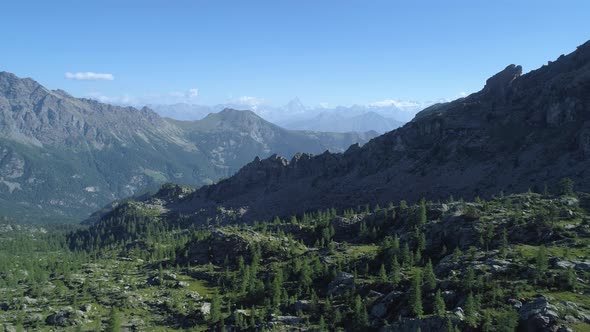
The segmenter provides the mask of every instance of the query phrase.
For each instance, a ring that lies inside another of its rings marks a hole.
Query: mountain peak
[[[483,92],[492,97],[497,98],[503,98],[514,80],[522,75],[522,66],[518,65],[510,64],[503,70],[494,75],[487,80]]]
[[[290,113],[299,113],[303,112],[308,108],[300,101],[299,97],[295,97],[295,98],[288,102],[285,107]]]
[[[0,71],[0,91],[3,91],[9,88],[14,89],[16,93],[23,94],[29,94],[33,91],[42,86],[34,80],[30,78],[21,78],[14,74],[6,71]]]
[[[239,110],[231,108],[226,108],[221,111],[217,113],[210,113],[207,117],[215,118],[221,121],[239,122],[248,121],[246,120],[264,121],[263,119],[251,110]]]

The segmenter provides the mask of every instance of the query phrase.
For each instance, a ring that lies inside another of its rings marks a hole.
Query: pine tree
[[[394,287],[398,285],[400,283],[401,279],[400,270],[400,266],[396,256],[393,256],[392,266],[391,271],[391,280]]]
[[[502,258],[505,258],[507,254],[508,246],[508,239],[507,232],[506,228],[503,228],[501,237],[499,249],[499,253]]]
[[[412,312],[416,317],[420,318],[423,314],[422,299],[422,279],[420,271],[416,271],[413,278],[412,282],[412,286],[410,296],[410,305]]]
[[[434,315],[441,317],[444,317],[446,314],[446,308],[444,300],[441,293],[440,289],[436,292],[434,300]]]
[[[279,266],[275,266],[275,273],[271,286],[271,293],[272,303],[276,310],[280,306],[281,302],[282,289],[283,279],[283,274],[282,270]]]
[[[361,328],[366,327],[368,324],[368,315],[365,307],[362,302],[362,301],[359,295],[357,295],[355,299],[354,312],[354,319],[358,327]]]
[[[121,321],[119,313],[116,307],[112,306],[111,309],[108,322],[107,325],[107,331],[110,332],[120,332],[121,330]]]
[[[434,273],[433,268],[432,261],[429,259],[424,269],[424,281],[426,288],[427,291],[433,291],[436,287],[436,276]]]
[[[565,275],[566,283],[570,291],[575,291],[577,286],[577,278],[575,270],[571,268],[570,268],[566,270]]]
[[[536,269],[536,277],[539,281],[542,277],[545,273],[548,267],[548,260],[545,246],[541,245],[538,250],[535,261]]]
[[[471,291],[474,289],[475,285],[475,281],[476,275],[475,277],[475,272],[472,266],[468,266],[465,277],[463,281],[464,286],[466,290]]]
[[[324,317],[322,314],[320,317],[318,330],[321,331],[319,332],[327,331],[325,322]]]
[[[486,310],[483,318],[482,325],[482,332],[491,332],[492,330],[492,320],[491,315],[489,310]]]
[[[409,247],[407,241],[403,246],[401,254],[402,256],[402,263],[404,267],[407,267],[412,265],[411,262],[411,255]]]
[[[455,264],[459,263],[463,255],[463,254],[459,247],[456,247],[453,253],[453,261]]]
[[[455,331],[455,327],[450,318],[448,318],[447,321],[447,332],[453,332]]]
[[[399,253],[400,247],[400,243],[399,238],[396,234],[395,236],[392,243],[392,247],[393,255],[398,255]]]
[[[384,264],[381,264],[379,272],[379,277],[381,282],[386,282],[387,280],[387,273]]]
[[[210,313],[209,318],[210,322],[215,323],[216,323],[222,318],[221,313],[221,300],[219,295],[218,294],[214,294],[211,301]]]
[[[506,309],[506,310],[498,312],[496,315],[495,331],[504,332],[511,332],[515,331],[518,326],[519,318],[518,313],[514,310],[510,309]]]
[[[467,324],[471,327],[477,327],[478,321],[477,305],[474,297],[472,293],[470,293],[467,298],[466,302],[465,303],[465,320]]]
[[[421,198],[419,209],[419,214],[417,222],[418,227],[419,226],[421,226],[427,223],[427,217],[426,202],[424,198],[422,200]]]
[[[564,178],[560,180],[559,185],[559,193],[562,195],[573,195],[574,193],[573,189],[574,185],[573,181],[569,178]]]

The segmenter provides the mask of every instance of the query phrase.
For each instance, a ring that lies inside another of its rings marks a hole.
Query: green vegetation
[[[519,315],[529,302],[542,301],[541,294],[556,313],[552,323],[583,331],[589,327],[583,318],[590,310],[588,261],[590,257],[590,216],[583,207],[590,196],[585,194],[554,196],[528,193],[516,195],[500,195],[489,200],[434,202],[422,201],[410,206],[405,202],[372,207],[363,206],[343,211],[329,209],[272,221],[241,224],[238,219],[221,224],[213,220],[201,221],[183,216],[167,216],[154,207],[132,201],[117,208],[90,227],[78,229],[68,227],[50,232],[30,227],[1,227],[0,244],[0,319],[17,328],[41,330],[179,330],[251,330],[301,328],[307,326],[320,331],[337,330],[418,329],[426,332],[436,326],[449,330],[514,331],[519,323]]]

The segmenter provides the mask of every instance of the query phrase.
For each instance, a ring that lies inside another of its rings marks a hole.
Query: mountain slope
[[[279,151],[290,157],[302,150],[317,153],[327,151],[342,151],[349,146],[348,142],[365,142],[376,136],[377,132],[355,133],[336,133],[287,130],[264,120],[252,111],[241,111],[230,109],[226,109],[217,113],[211,113],[201,120],[192,122],[173,122],[185,131],[188,140],[198,145],[201,149],[214,164],[221,167],[227,167],[235,171],[251,160],[250,156],[267,156],[274,152]],[[215,147],[209,150],[201,147]]]
[[[240,121],[246,121],[238,116],[225,122],[225,127],[208,128],[208,122],[184,123],[163,119],[148,108],[121,107],[100,103],[92,100],[75,98],[62,91],[48,90],[31,79],[21,79],[10,73],[0,72],[0,212],[1,216],[30,221],[61,221],[82,218],[109,202],[135,194],[144,189],[169,181],[190,185],[202,185],[230,175],[256,155],[263,157],[271,154],[263,147],[270,146],[264,139],[244,145],[240,142],[225,140],[226,134],[238,127],[241,134],[250,135],[252,129]],[[322,134],[290,132],[255,117],[259,127],[272,133],[277,132],[284,136],[288,149],[272,146],[276,151],[287,155],[301,149],[315,153],[329,149],[334,151],[343,150],[351,144],[366,141],[359,135]],[[227,165],[224,158],[214,158],[219,149],[233,157]],[[301,142],[300,136],[307,139]]]
[[[413,121],[400,128],[372,140],[363,147],[352,147],[342,154],[325,153],[317,156],[297,155],[290,161],[276,155],[264,160],[257,159],[244,167],[235,175],[215,185],[202,188],[186,198],[173,202],[170,208],[187,213],[209,208],[213,210],[220,206],[241,211],[243,218],[249,220],[291,215],[313,209],[332,207],[348,207],[367,202],[382,203],[403,199],[442,198],[450,195],[470,197],[478,195],[489,196],[503,190],[515,192],[531,189],[541,190],[546,183],[551,189],[562,177],[571,177],[581,191],[590,189],[590,178],[587,174],[590,164],[590,41],[569,55],[525,75],[521,75],[522,67],[512,65],[489,79],[481,91],[453,102],[435,105],[418,114]]]

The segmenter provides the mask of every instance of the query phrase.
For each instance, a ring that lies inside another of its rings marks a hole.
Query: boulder
[[[199,309],[200,313],[205,316],[210,314],[211,308],[211,303],[207,302],[204,302]]]
[[[464,311],[461,307],[455,307],[457,308],[453,309],[452,313],[456,316],[461,320],[463,320],[465,316]]]
[[[178,281],[175,286],[177,288],[184,288],[189,287],[189,283],[185,281]]]
[[[371,309],[371,313],[370,311],[371,316],[378,318],[385,318],[387,314],[388,309],[387,305],[383,302],[382,302],[375,304]]]
[[[549,260],[550,266],[554,269],[565,270],[576,267],[574,263],[568,260],[563,259],[556,257],[554,257]]]
[[[66,307],[48,316],[45,321],[47,325],[59,327],[65,327],[74,325],[78,325],[79,321],[77,317],[77,313],[70,307]]]
[[[207,264],[211,262],[218,265],[224,263],[225,257],[236,258],[240,256],[248,257],[250,254],[250,241],[243,236],[235,234],[219,229],[213,229],[208,240],[197,241],[197,240],[188,243],[185,248],[188,252],[187,258],[193,264]],[[260,237],[258,233],[252,231],[252,239],[256,240]],[[182,255],[178,255],[180,260],[185,260]]]
[[[345,272],[340,272],[333,281],[330,282],[328,286],[328,295],[331,295],[339,293],[347,289],[354,287],[354,277],[352,274]]]
[[[559,318],[557,311],[557,307],[549,303],[548,297],[540,296],[533,300],[526,303],[525,302],[519,310],[519,317],[521,325],[523,331],[535,331],[544,332],[542,331],[552,332],[556,330],[557,328],[556,324]]]
[[[302,319],[296,316],[273,316],[272,322],[274,323],[278,323],[286,325],[298,325],[302,323]]]
[[[416,318],[403,318],[400,320],[391,323],[391,325],[383,327],[378,331],[383,332],[388,332],[392,331],[399,332],[414,332],[419,329],[423,332],[440,332],[447,331],[448,319],[451,319],[452,324],[456,325],[460,322],[455,318],[444,318],[431,316],[424,318],[420,319]]]
[[[294,311],[309,311],[311,307],[310,301],[306,300],[300,300],[296,302],[295,302],[292,307]]]

